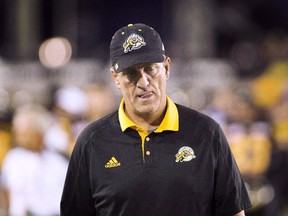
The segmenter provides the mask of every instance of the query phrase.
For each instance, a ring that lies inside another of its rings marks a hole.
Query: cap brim
[[[118,73],[132,66],[143,63],[156,63],[163,62],[165,58],[163,54],[161,53],[141,53],[139,56],[139,54],[134,55],[128,54],[130,55],[126,55],[120,56],[122,57],[118,59],[117,64],[118,67],[116,68],[114,64],[114,69],[116,73]]]

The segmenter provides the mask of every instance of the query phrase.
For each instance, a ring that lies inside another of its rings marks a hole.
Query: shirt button
[[[149,137],[146,137],[146,140],[147,142],[151,140],[150,139]]]
[[[152,153],[150,151],[146,151],[146,155],[148,156]]]

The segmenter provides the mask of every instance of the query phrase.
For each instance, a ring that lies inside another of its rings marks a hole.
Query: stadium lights
[[[41,45],[39,49],[39,58],[42,64],[47,67],[55,69],[65,65],[70,61],[72,54],[72,48],[70,43],[67,39],[60,37],[54,37],[56,38],[51,38],[44,41]]]

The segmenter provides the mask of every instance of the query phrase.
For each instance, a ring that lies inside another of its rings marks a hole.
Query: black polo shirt
[[[251,206],[246,189],[224,135],[218,124],[210,118],[198,112],[180,105],[176,105],[167,97],[167,109],[166,114],[161,124],[154,132],[148,133],[142,128],[134,124],[125,114],[123,110],[123,100],[120,106],[119,110],[89,125],[79,136],[70,161],[61,202],[61,216],[72,216],[76,215],[83,216],[95,215],[100,216],[208,216],[216,215],[223,216],[231,216]]]

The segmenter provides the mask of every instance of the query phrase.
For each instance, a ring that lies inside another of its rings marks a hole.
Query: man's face
[[[166,82],[169,77],[170,69],[170,59],[167,57],[163,63],[147,63],[135,65],[120,72],[121,73],[115,73],[112,69],[111,71],[117,87],[121,90],[124,98],[125,104],[125,109],[128,115],[130,114],[140,116],[148,116],[161,113],[165,109],[166,105]]]
[[[43,135],[39,130],[35,128],[35,118],[33,118],[33,114],[24,113],[26,114],[21,114],[14,119],[13,122],[13,135],[15,144],[17,145],[36,152],[42,150],[43,146]]]

